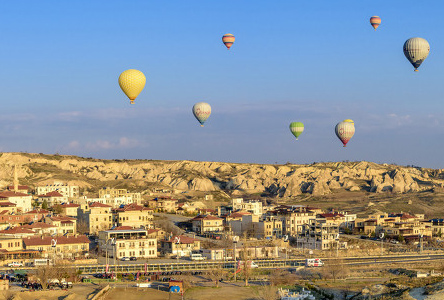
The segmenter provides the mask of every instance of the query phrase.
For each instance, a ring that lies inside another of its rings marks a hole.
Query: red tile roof
[[[62,197],[64,196],[60,193],[56,191],[52,191],[50,192],[49,192],[43,195],[38,195],[38,197]]]
[[[135,203],[125,205],[123,208],[118,208],[114,210],[118,212],[131,211],[145,211],[149,210],[152,211],[153,209],[142,206]]]
[[[110,230],[131,230],[134,228],[130,226],[119,226],[117,227],[116,227]]]
[[[32,229],[36,228],[34,229],[40,228],[38,229],[49,228],[56,228],[56,226],[53,226],[53,225],[41,222],[35,222],[37,223],[28,224],[20,226],[21,228]]]
[[[234,212],[227,216],[229,218],[240,218],[245,215],[251,215],[251,213],[250,212],[240,211],[236,211],[238,212]]]
[[[0,233],[1,234],[35,234],[35,232],[29,229],[19,227],[15,227],[10,229],[5,230],[1,230]]]
[[[194,218],[189,221],[209,220],[223,220],[220,218],[215,216],[207,215],[199,215]]]
[[[87,236],[85,235],[80,235],[76,236],[60,236],[55,238],[50,236],[40,237],[34,237],[24,238],[23,241],[26,247],[31,246],[38,246],[42,245],[43,246],[47,246],[51,245],[51,242],[53,239],[57,241],[57,245],[72,244],[85,244],[85,243],[89,244],[90,242]]]
[[[74,207],[79,207],[80,205],[72,203],[64,203],[66,204],[62,204],[59,206],[63,208]]]
[[[103,204],[99,202],[92,202],[94,203],[90,203],[89,206],[90,208],[103,207],[101,208],[106,207],[110,208],[112,206],[104,204]]]
[[[179,236],[172,236],[169,240],[165,240],[165,242],[177,243],[175,242],[179,241],[179,244],[192,244],[196,241],[198,241],[198,240],[187,236],[181,235]]]
[[[70,222],[74,220],[76,220],[76,218],[74,218],[66,216],[53,216],[49,218],[53,221],[59,221],[63,222],[66,221],[70,221]]]
[[[1,192],[0,193],[0,198],[19,197],[28,196],[30,196],[30,195],[18,192],[10,191],[3,191]]]
[[[29,190],[29,187],[25,185],[18,185],[18,189],[21,190]],[[14,190],[14,186],[12,185],[10,186],[8,186],[7,189],[10,190]]]
[[[16,205],[15,203],[7,202],[0,202],[0,207],[5,207],[16,206]]]
[[[147,234],[151,234],[160,230],[161,229],[148,229],[147,232]]]
[[[47,214],[52,213],[48,210],[42,209],[36,208],[38,209],[35,209],[26,213],[27,214]]]

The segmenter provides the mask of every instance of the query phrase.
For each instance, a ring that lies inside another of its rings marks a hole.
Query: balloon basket
[[[200,125],[200,127],[204,127],[204,125]]]
[[[414,72],[418,72],[420,70],[416,69],[415,68]]]

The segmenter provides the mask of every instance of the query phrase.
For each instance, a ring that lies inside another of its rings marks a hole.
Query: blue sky
[[[431,1],[415,10],[418,1],[207,1],[78,1],[4,1],[0,2],[1,56],[0,81],[2,108],[0,112],[0,151],[56,153],[102,158],[193,160],[269,163],[310,163],[316,161],[362,160],[439,168],[444,168],[442,153],[444,130],[444,75],[444,28],[440,22],[444,4],[440,1]],[[116,83],[119,73],[130,68],[140,69],[148,77],[146,86],[132,107]],[[430,54],[417,73],[403,55],[402,46],[406,39],[417,36],[427,39],[431,46]],[[334,133],[335,123],[347,118],[355,120],[356,134],[344,149]],[[202,129],[191,113],[192,104],[202,101],[212,104],[213,114]],[[292,120],[305,123],[305,131],[297,142],[287,127]],[[236,44],[227,52],[220,37],[229,32],[236,36]],[[371,15],[379,15],[383,22],[376,32],[369,25]]]

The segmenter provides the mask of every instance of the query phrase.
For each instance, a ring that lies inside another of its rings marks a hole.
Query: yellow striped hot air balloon
[[[226,34],[222,37],[223,44],[224,43],[228,50],[230,49],[233,44],[235,40],[235,38],[233,34],[228,33]]]
[[[121,88],[126,95],[130,100],[130,104],[134,104],[134,101],[144,88],[146,83],[146,78],[144,74],[140,71],[134,69],[130,69],[121,73],[118,81]]]
[[[381,23],[381,18],[378,16],[373,16],[370,18],[370,22],[375,31],[376,31],[376,30],[379,26]]]

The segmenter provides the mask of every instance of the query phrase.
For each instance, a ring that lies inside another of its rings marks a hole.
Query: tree
[[[241,269],[242,267],[242,273],[244,276],[245,282],[245,286],[248,286],[249,277],[251,276],[251,262],[249,252],[247,245],[246,233],[244,233],[244,237],[243,242],[241,256],[240,254],[242,261],[240,267]]]
[[[222,267],[222,265],[218,265],[208,271],[208,276],[209,276],[211,280],[215,282],[215,286],[218,287],[219,285],[220,280],[224,278],[226,274],[226,272]]]
[[[45,199],[42,204],[42,209],[48,209],[48,204],[46,199]]]
[[[277,269],[273,270],[269,277],[270,284],[275,286],[282,285],[293,285],[297,279],[295,275],[290,273],[286,270],[282,269]]]
[[[47,287],[48,281],[53,278],[54,278],[54,271],[52,267],[52,266],[47,265],[45,266],[39,266],[36,271],[36,277],[41,284],[43,289],[45,290]]]
[[[53,207],[52,209],[55,214],[60,214],[64,211],[63,210],[60,204],[58,204],[54,206]]]
[[[79,219],[76,225],[77,229],[77,232],[81,234],[85,234],[89,233],[89,229],[88,225],[83,219]]]
[[[349,271],[348,267],[345,263],[343,259],[337,259],[330,259],[324,263],[323,272],[324,277],[328,278],[332,278],[334,282],[335,281],[340,278],[344,278],[348,275]]]
[[[256,290],[256,293],[258,297],[257,299],[262,300],[275,300],[279,299],[277,287],[272,285],[263,285]]]

